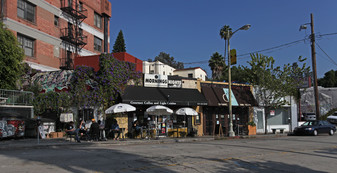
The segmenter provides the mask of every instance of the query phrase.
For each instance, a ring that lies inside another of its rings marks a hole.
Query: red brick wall
[[[17,0],[7,0],[5,6],[6,9],[4,11],[6,12],[5,16],[13,20],[17,21],[30,27],[38,30],[54,37],[60,38],[61,34],[60,30],[68,27],[68,22],[59,17],[59,26],[54,26],[54,15],[48,11],[38,6],[36,6],[35,10],[36,14],[34,23],[28,21],[17,16]],[[35,46],[35,57],[31,58],[27,56],[27,60],[37,63],[50,66],[55,68],[59,68],[60,64],[60,59],[62,57],[65,55],[60,44],[60,58],[54,56],[54,46],[46,43],[36,39]],[[103,0],[79,0],[84,4],[84,8],[88,10],[87,17],[83,22],[103,33],[104,32],[103,23],[103,17],[102,20],[102,28],[97,28],[94,24],[94,11],[100,14],[103,12],[101,3],[107,3]],[[88,35],[87,45],[83,48],[96,53],[101,53],[94,50],[94,35],[88,32],[84,31],[84,35]],[[61,7],[61,0],[44,0],[47,2],[59,8]],[[108,3],[110,10],[109,16],[111,14],[111,3]],[[102,52],[104,47],[104,40],[102,43]],[[110,23],[108,28],[110,29]],[[15,37],[17,34],[15,32]],[[108,49],[109,51],[109,44]]]
[[[75,69],[78,66],[86,66],[93,67],[95,71],[98,71],[99,69],[99,56],[101,55],[94,55],[92,56],[84,56],[75,58],[74,65]]]

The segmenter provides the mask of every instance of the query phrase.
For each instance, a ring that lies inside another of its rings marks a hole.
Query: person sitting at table
[[[112,125],[111,129],[113,140],[119,140],[120,132],[120,130],[117,120],[114,120]],[[117,137],[115,137],[115,133],[117,133]]]
[[[65,132],[69,135],[75,135],[75,140],[80,143],[80,140],[78,135],[79,131],[79,128],[76,129],[73,121],[72,121],[70,122],[68,123],[70,124],[67,124]]]
[[[138,120],[137,120],[135,121],[134,121],[132,129],[133,129],[133,137],[137,137],[141,132],[141,127]]]

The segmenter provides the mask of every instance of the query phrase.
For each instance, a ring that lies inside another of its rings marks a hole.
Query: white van
[[[316,120],[316,114],[314,113],[303,113],[303,116],[306,121],[312,120]]]

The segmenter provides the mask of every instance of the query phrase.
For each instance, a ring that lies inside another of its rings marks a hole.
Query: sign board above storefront
[[[170,80],[169,78],[168,83],[168,88],[182,88],[182,80]]]
[[[144,74],[144,86],[147,87],[163,87],[167,88],[168,86],[168,77],[167,75],[151,74]]]
[[[182,80],[178,79],[170,79],[168,75],[152,74],[144,74],[144,87],[153,87],[170,88],[182,88]]]

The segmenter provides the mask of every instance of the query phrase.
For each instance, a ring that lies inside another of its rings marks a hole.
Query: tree
[[[225,49],[224,54],[225,52],[225,56],[226,58],[226,54],[227,50],[226,52],[227,46],[227,39],[229,39],[230,38],[232,34],[232,28],[229,27],[229,25],[225,25],[220,29],[220,33],[219,34],[221,38],[225,40]],[[228,34],[229,36],[229,38],[228,38]],[[229,31],[229,34],[228,33]]]
[[[301,84],[295,76],[301,76],[305,75],[309,71],[309,67],[306,67],[306,64],[303,64],[300,68],[297,63],[292,64],[294,65],[287,64],[282,67],[278,66],[274,66],[275,61],[272,57],[268,57],[261,54],[251,54],[251,61],[249,61],[250,68],[244,67],[245,72],[246,70],[246,80],[250,82],[255,88],[256,96],[258,103],[267,108],[267,113],[269,108],[277,108],[287,103],[284,97],[289,96],[296,96],[296,91]],[[267,133],[267,118],[268,114],[265,114],[265,133]],[[299,61],[302,62],[304,61],[300,56]]]
[[[184,64],[181,62],[176,62],[174,59],[174,57],[171,57],[170,54],[168,54],[164,52],[160,52],[158,56],[155,57],[154,61],[159,61],[176,69],[184,69]],[[151,58],[150,60],[149,58],[149,62],[152,62]]]
[[[212,76],[213,80],[220,81],[224,80],[223,79],[223,72],[227,67],[224,59],[222,55],[217,52],[213,53],[213,54],[208,62],[210,67],[212,71]]]
[[[122,52],[126,52],[126,47],[123,34],[122,30],[121,29],[117,37],[113,47],[113,51],[111,52],[115,53]]]
[[[323,78],[318,79],[318,85],[324,87],[337,87],[337,69],[336,71],[332,70],[329,71],[325,73]]]
[[[24,52],[13,33],[7,29],[6,29],[4,24],[0,22],[0,43],[1,41],[0,48],[0,87],[2,89],[17,89],[20,87],[16,84],[18,84],[20,78],[23,73],[23,63],[22,63],[24,56]]]

